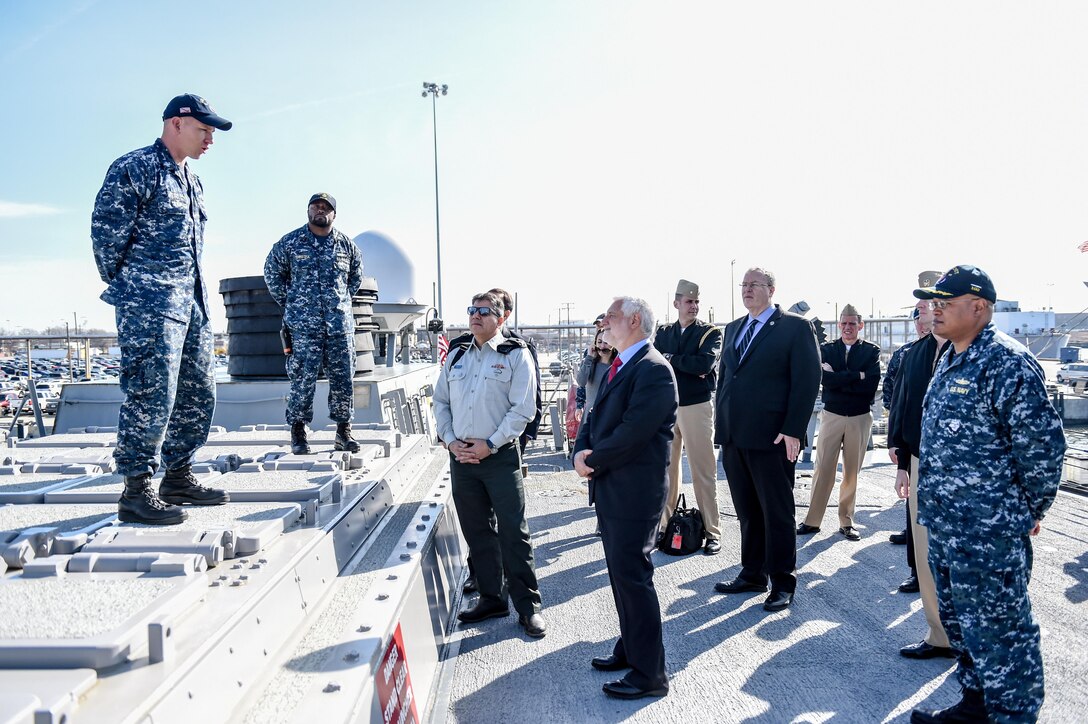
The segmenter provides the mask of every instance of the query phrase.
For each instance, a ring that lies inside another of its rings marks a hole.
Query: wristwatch
[[[494,453],[497,449],[496,447],[489,438],[485,440],[489,449],[491,451],[490,452]]]

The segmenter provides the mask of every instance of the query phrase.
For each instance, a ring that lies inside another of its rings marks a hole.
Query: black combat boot
[[[311,450],[307,441],[306,425],[302,422],[297,422],[292,424],[291,433],[291,450],[292,454],[301,455],[311,454]]]
[[[159,496],[163,501],[176,505],[190,504],[195,505],[219,505],[229,502],[229,494],[223,490],[211,488],[201,485],[191,471],[191,466],[187,465],[175,470],[167,470],[159,487]]]
[[[347,451],[353,453],[360,451],[360,444],[352,438],[351,427],[350,422],[338,423],[335,438],[334,449],[338,451]]]
[[[989,721],[989,719],[982,692],[977,690],[963,689],[963,697],[961,701],[950,707],[944,709],[927,711],[919,710],[913,710],[910,722],[923,724],[938,723],[982,724]]]
[[[179,524],[186,520],[188,514],[180,508],[161,500],[151,488],[149,474],[135,477],[126,477],[124,491],[118,502],[118,519],[123,522],[153,525],[172,525]]]

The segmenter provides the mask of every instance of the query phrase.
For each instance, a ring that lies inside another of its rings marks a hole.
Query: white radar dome
[[[363,254],[363,275],[377,279],[379,302],[385,304],[396,304],[407,303],[411,300],[418,303],[426,297],[419,297],[416,289],[414,264],[400,246],[386,234],[376,231],[366,231],[355,237],[354,241]]]

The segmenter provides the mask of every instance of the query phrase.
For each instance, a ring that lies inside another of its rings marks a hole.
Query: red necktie
[[[614,360],[610,368],[608,375],[607,381],[610,383],[618,372],[622,364],[621,359],[617,356]]]

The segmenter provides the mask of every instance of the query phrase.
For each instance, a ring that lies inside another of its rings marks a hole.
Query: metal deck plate
[[[57,577],[29,578],[22,575],[6,578],[0,588],[0,609],[10,613],[0,619],[0,668],[92,668],[97,670],[146,654],[160,659],[167,645],[162,639],[171,636],[172,621],[196,602],[206,591],[206,578],[202,575],[160,577],[139,573],[88,574],[68,573]]]
[[[96,433],[66,433],[36,438],[30,438],[19,441],[18,447],[38,448],[47,447],[112,447],[116,445],[116,432],[98,432]]]
[[[302,506],[297,503],[253,503],[233,502],[222,506],[186,506],[187,520],[167,528],[133,523],[118,523],[116,528],[104,532],[86,547],[84,551],[120,552],[159,551],[182,552],[198,552],[198,546],[188,549],[170,544],[172,540],[196,536],[195,540],[207,540],[207,534],[229,531],[222,559],[251,555],[263,549],[284,532],[300,523],[303,517]]]
[[[343,474],[330,463],[317,464],[324,469],[303,471],[263,471],[256,462],[241,466],[240,470],[225,474],[216,480],[216,487],[227,490],[233,502],[298,502],[302,505],[306,524],[316,523],[318,506],[329,502],[338,503],[342,500]]]
[[[338,471],[321,470],[317,472],[303,471],[283,471],[247,470],[244,465],[240,470],[221,476],[217,481],[217,486],[227,490],[230,494],[232,501],[244,502],[249,501],[293,501],[317,499],[339,501],[342,476]]]
[[[35,462],[52,457],[80,451],[81,447],[73,446],[62,448],[28,448],[22,446],[0,450],[0,465],[6,466],[19,465],[29,462]],[[113,453],[99,450],[107,454]]]
[[[124,487],[124,476],[118,473],[111,473],[87,476],[62,489],[51,490],[44,495],[44,502],[52,504],[57,503],[116,503],[122,494]],[[195,477],[203,484],[210,484],[222,475],[218,472],[194,472]],[[161,470],[152,480],[152,486],[157,488],[157,481],[161,480],[163,474]]]
[[[261,462],[269,458],[279,457],[288,453],[289,447],[264,444],[262,445],[235,445],[228,448],[221,445],[205,445],[196,451],[193,466],[194,472],[202,472],[213,469],[224,473],[238,469],[243,464],[254,462]]]
[[[22,721],[32,721],[36,724],[60,724],[68,720],[77,707],[79,698],[93,687],[97,680],[96,672],[89,669],[74,669],[70,670],[14,670],[0,671],[0,720],[7,722]],[[29,716],[16,716],[16,709],[9,709],[9,704],[16,704],[20,701],[33,700]]]
[[[21,473],[10,467],[0,468],[0,504],[13,503],[31,504],[44,502],[46,493],[71,484],[83,478],[85,474],[67,475],[56,473]]]
[[[62,466],[75,465],[83,465],[94,466],[102,472],[112,472],[115,468],[113,453],[114,448],[95,447],[91,448],[26,448],[18,447],[9,449],[0,455],[0,464],[18,467],[23,472],[53,472],[52,466],[57,466],[58,471]]]
[[[30,560],[56,554],[72,554],[85,544],[90,535],[112,522],[116,515],[116,505],[45,505],[29,504],[0,507],[0,554],[9,568],[21,568]]]
[[[384,456],[388,457],[392,448],[401,447],[402,435],[397,432],[381,430],[353,429],[353,438],[362,445],[373,445],[380,446],[384,452]],[[333,446],[335,438],[335,426],[327,429],[315,431],[308,437],[312,446]]]
[[[262,469],[269,470],[310,470],[316,462],[326,462],[330,463],[340,470],[349,470],[362,469],[367,466],[367,461],[372,460],[382,454],[382,448],[370,445],[362,447],[358,453],[330,450],[326,451],[316,450],[310,454],[302,455],[297,455],[290,453],[274,458],[266,458],[261,464]]]
[[[225,432],[209,438],[205,446],[235,446],[239,447],[261,445],[267,445],[273,447],[289,445],[290,441],[290,432],[285,428],[278,430],[249,430]]]

